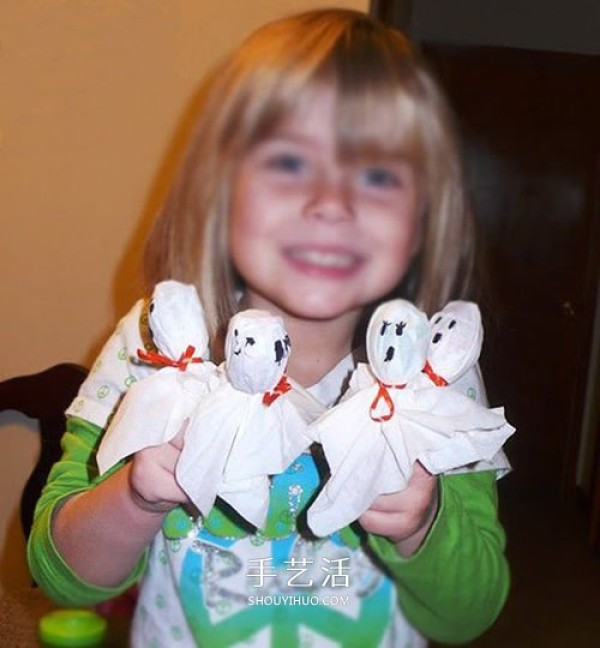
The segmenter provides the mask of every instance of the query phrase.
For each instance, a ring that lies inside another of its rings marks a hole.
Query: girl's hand
[[[169,442],[158,446],[146,448],[136,453],[130,465],[128,481],[133,501],[142,510],[153,513],[164,513],[169,511],[177,505],[188,502],[188,498],[177,482],[175,476],[175,467],[183,446],[183,430]]]
[[[379,496],[372,505],[359,519],[361,526],[368,532],[385,536],[395,543],[398,551],[404,558],[413,554],[423,542],[435,518],[438,507],[438,500],[437,477],[430,474],[418,461],[404,491]]]

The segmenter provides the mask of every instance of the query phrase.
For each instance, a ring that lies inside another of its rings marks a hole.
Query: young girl
[[[220,335],[231,315],[243,308],[260,308],[283,317],[294,346],[287,373],[328,406],[334,404],[352,367],[365,316],[383,299],[403,295],[431,313],[460,291],[469,271],[471,231],[463,194],[461,169],[447,109],[436,85],[416,59],[402,35],[355,11],[322,9],[275,22],[257,31],[209,77],[204,87],[202,107],[188,153],[150,239],[147,258],[152,282],[173,278],[199,287],[213,341],[213,359],[219,360]],[[173,476],[184,435],[165,445],[143,450],[99,479],[94,454],[106,424],[128,386],[152,370],[133,363],[137,348],[150,345],[142,301],[121,322],[69,412],[63,457],[53,470],[37,508],[35,526],[28,548],[33,576],[59,603],[92,604],[120,594],[140,579],[140,590],[132,637],[133,646],[424,646],[426,637],[453,644],[476,637],[496,619],[508,591],[503,532],[497,520],[494,472],[434,477],[417,465],[405,491],[379,497],[356,524],[319,541],[305,532],[303,512],[326,476],[318,445],[273,479],[269,515],[265,529],[249,529],[221,502],[205,519],[188,516],[188,500]],[[473,375],[459,388],[482,390]]]

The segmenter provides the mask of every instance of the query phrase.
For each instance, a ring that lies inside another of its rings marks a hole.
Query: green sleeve
[[[131,586],[139,577],[145,567],[146,555],[142,557],[132,574],[120,586],[112,588],[103,588],[92,585],[80,579],[66,563],[58,551],[53,541],[51,526],[53,514],[63,500],[77,493],[91,489],[97,483],[113,472],[112,470],[99,478],[95,460],[95,452],[103,429],[75,416],[67,419],[67,428],[62,440],[63,453],[61,459],[53,466],[36,507],[33,526],[28,542],[27,550],[29,566],[34,579],[51,598],[61,605],[91,605],[118,595]]]
[[[509,570],[504,554],[505,536],[497,516],[497,497],[495,473],[489,471],[440,477],[440,505],[437,516],[424,543],[412,557],[404,558],[399,556],[393,543],[380,536],[369,535],[369,545],[387,566],[397,584],[399,602],[406,617],[422,634],[435,641],[453,644],[467,642],[480,635],[495,621],[505,602],[509,587]]]

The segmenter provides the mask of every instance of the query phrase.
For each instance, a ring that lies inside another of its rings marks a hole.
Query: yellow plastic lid
[[[68,647],[88,648],[100,646],[106,637],[107,625],[106,619],[90,610],[84,609],[62,609],[51,612],[42,617],[39,623],[39,636],[44,646],[50,646],[59,648]]]

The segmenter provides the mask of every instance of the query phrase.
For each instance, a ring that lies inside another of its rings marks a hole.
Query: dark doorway
[[[575,471],[583,413],[597,291],[600,244],[598,175],[600,168],[600,59],[595,57],[504,48],[451,46],[423,44],[424,51],[454,106],[464,139],[467,165],[475,204],[484,272],[480,298],[485,316],[487,337],[481,361],[492,405],[505,404],[509,418],[519,429],[507,448],[515,468],[510,484],[521,493],[543,493],[547,499],[571,498],[575,491]]]

